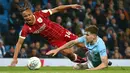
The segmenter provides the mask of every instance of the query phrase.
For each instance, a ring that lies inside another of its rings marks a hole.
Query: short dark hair
[[[28,0],[20,0],[17,4],[16,2],[16,6],[19,11],[22,12],[26,10],[31,8],[30,4],[29,4]]]
[[[98,34],[98,30],[99,30],[95,25],[92,25],[88,26],[85,30],[86,32],[90,32],[90,33],[98,35],[96,34]]]

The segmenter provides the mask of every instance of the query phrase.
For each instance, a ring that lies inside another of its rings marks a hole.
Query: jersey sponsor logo
[[[44,22],[43,21],[41,17],[40,17],[36,20],[40,23]]]
[[[43,31],[46,27],[45,22],[39,29],[33,32],[34,34],[38,34]]]

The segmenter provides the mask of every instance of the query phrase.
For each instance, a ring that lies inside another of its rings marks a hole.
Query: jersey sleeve
[[[25,26],[24,25],[21,31],[20,30],[19,36],[20,38],[25,39],[27,37],[28,33],[28,28]]]
[[[102,41],[104,40],[100,40],[99,44],[98,45],[99,51],[101,58],[103,56],[107,56],[106,47],[104,42]]]
[[[79,43],[84,43],[86,39],[85,36],[81,36],[83,37],[80,37],[77,39]]]
[[[42,14],[42,16],[47,17],[51,15],[52,15],[52,13],[51,9],[47,9],[49,10],[42,10],[41,9],[40,14]]]

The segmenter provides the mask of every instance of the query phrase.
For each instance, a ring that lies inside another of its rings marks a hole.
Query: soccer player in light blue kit
[[[71,47],[78,43],[84,43],[86,47],[87,49],[88,47],[88,52],[86,54],[87,63],[83,64],[78,64],[75,66],[74,67],[75,69],[79,69],[94,70],[98,70],[106,68],[108,65],[108,60],[106,51],[106,47],[104,42],[98,35],[97,37],[98,32],[98,28],[96,26],[92,25],[91,25],[85,29],[85,35],[81,37],[77,38],[79,39],[73,40],[71,41],[62,46],[57,49],[49,51],[47,54],[48,55],[52,54],[54,55],[58,53],[60,51],[69,47]]]

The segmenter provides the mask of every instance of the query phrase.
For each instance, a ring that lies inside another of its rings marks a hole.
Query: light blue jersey
[[[105,43],[104,42],[101,38],[97,36],[97,40],[95,44],[91,45],[92,44],[88,43],[87,44],[86,35],[83,36],[78,38],[78,42],[83,43],[84,43],[86,47],[88,50],[87,58],[91,61],[94,67],[97,67],[100,63],[101,65],[101,57],[103,56],[107,56]]]

